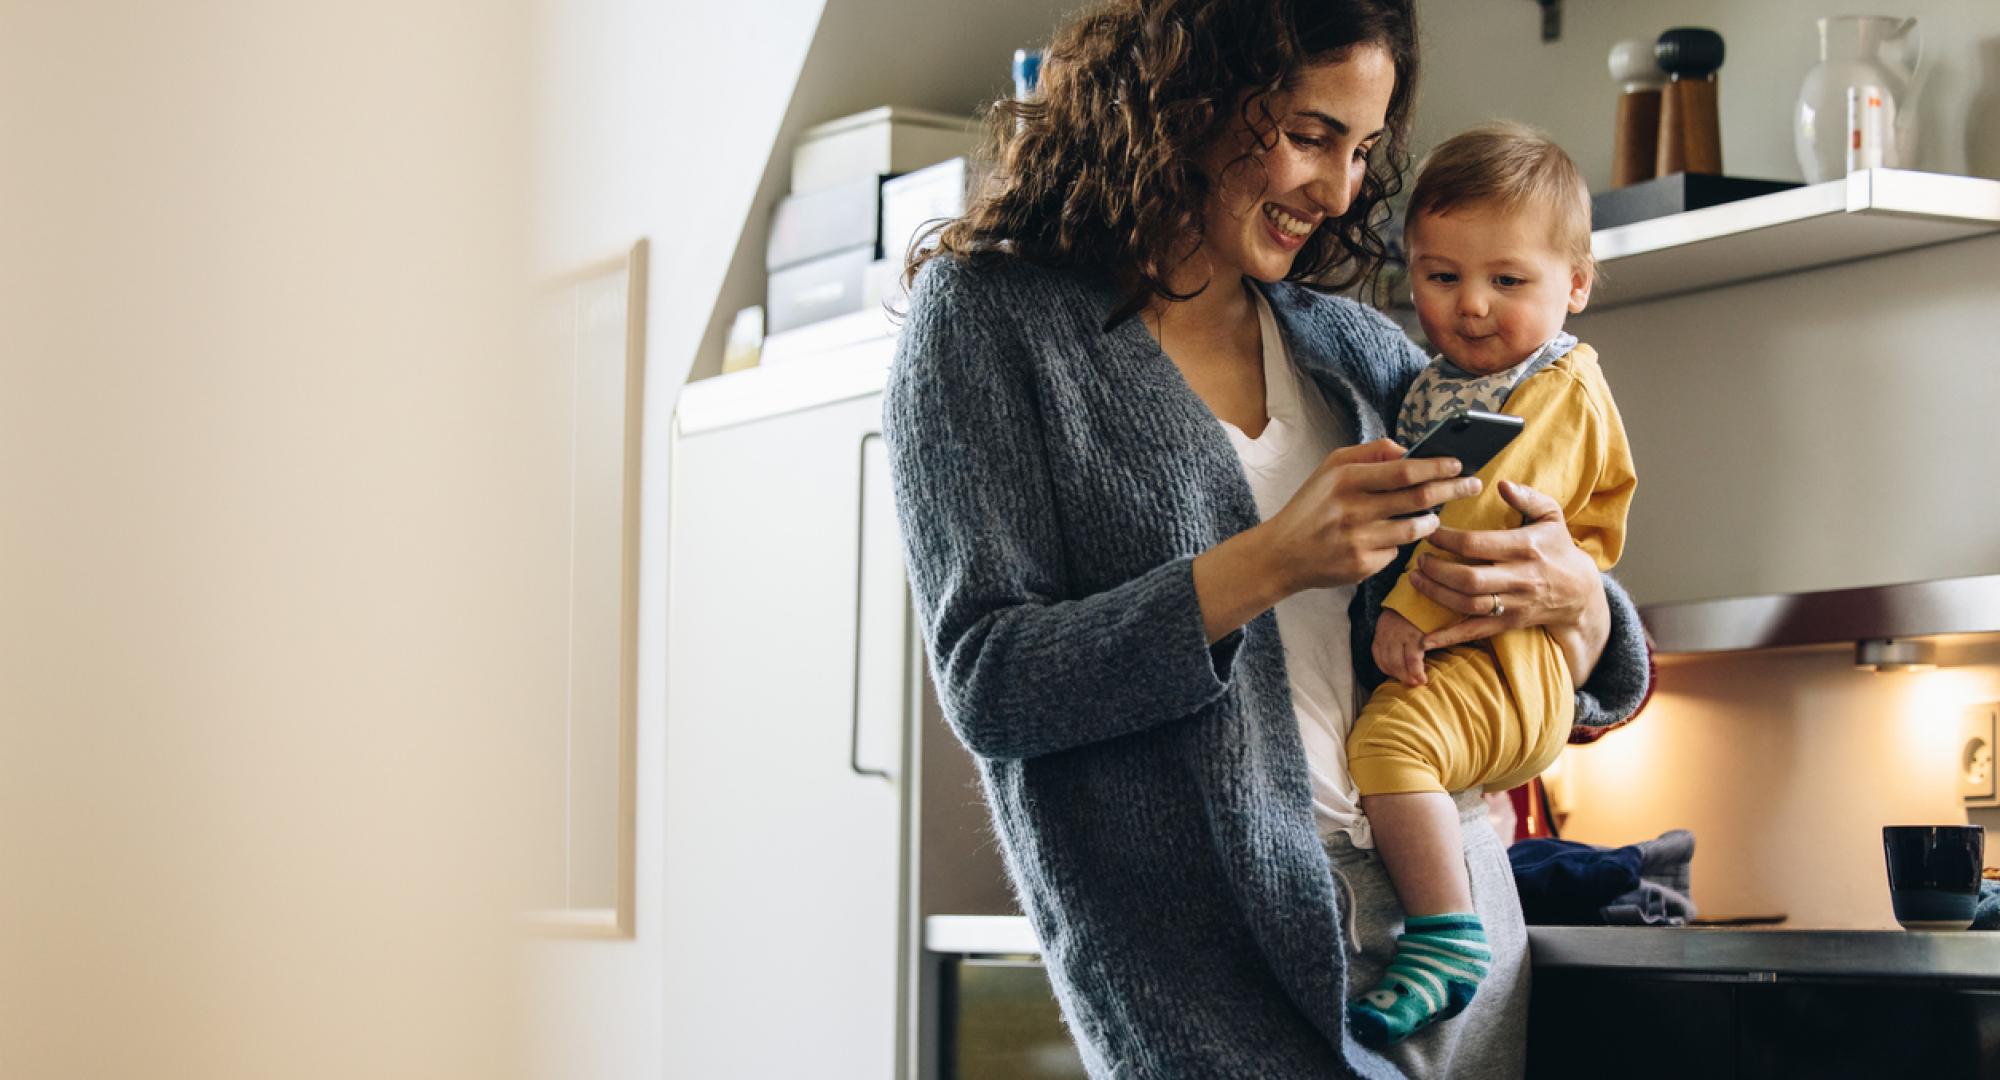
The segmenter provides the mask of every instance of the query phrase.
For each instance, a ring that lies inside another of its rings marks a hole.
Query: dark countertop
[[[1533,965],[1539,969],[1588,969],[1721,974],[1760,982],[1795,977],[1911,978],[2000,985],[2000,932],[1914,932],[1898,930],[1824,930],[1769,928],[1560,927],[1529,927]],[[1040,950],[1024,917],[1017,916],[932,916],[925,920],[925,948],[934,953],[973,956],[1038,956]]]
[[[1756,928],[1580,927],[1529,927],[1533,964],[1538,969],[1642,970],[1743,975],[1753,978],[1807,977],[1915,978],[2000,984],[2000,933]]]

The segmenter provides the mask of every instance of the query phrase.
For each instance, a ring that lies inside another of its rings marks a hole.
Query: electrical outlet
[[[1962,802],[1969,807],[2000,807],[2000,782],[1996,782],[1995,758],[1996,735],[2000,735],[2000,704],[1990,703],[1967,707],[1962,715],[1961,731],[1955,762]]]

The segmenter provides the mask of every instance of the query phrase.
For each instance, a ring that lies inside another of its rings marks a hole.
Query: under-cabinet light
[[[1882,673],[1932,671],[1936,666],[1933,647],[1930,642],[1919,640],[1878,638],[1857,641],[1855,664],[1857,668]]]

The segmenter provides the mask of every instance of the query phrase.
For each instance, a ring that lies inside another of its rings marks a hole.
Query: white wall
[[[1990,497],[1991,413],[2000,403],[2000,351],[1990,328],[2000,290],[2000,238],[1987,238],[1578,317],[1571,327],[1599,349],[1631,435],[1641,479],[1622,576],[1642,603],[1748,593],[1796,591],[2000,572],[2000,501]],[[1659,695],[1636,725],[1565,756],[1575,798],[1571,835],[1595,843],[1626,843],[1681,825],[1696,829],[1695,898],[1716,911],[1787,910],[1803,926],[1889,926],[1877,826],[1896,821],[1964,821],[1950,781],[1947,735],[1960,705],[2000,698],[2000,655],[1989,642],[1959,648],[1956,667],[1916,677],[1857,673],[1842,649],[1669,661],[1662,669]],[[1646,4],[1565,3],[1563,40],[1542,45],[1533,5],[1427,0],[1421,142],[1504,114],[1546,127],[1569,148],[1598,189],[1607,185],[1615,95],[1603,61],[1612,42],[1678,25],[1708,25],[1723,33],[1730,57],[1720,73],[1724,161],[1728,173],[1797,180],[1788,107],[1816,53],[1815,16],[1843,13],[1839,2]],[[1924,20],[1931,56],[1921,167],[2000,176],[2000,7],[1974,0],[1918,0],[1900,7]]]
[[[649,4],[631,0],[589,0],[542,5],[536,116],[539,139],[537,267],[550,275],[618,252],[640,236],[652,237],[641,573],[637,931],[634,941],[540,942],[530,948],[529,998],[534,1017],[534,1076],[553,1078],[656,1077],[674,1070],[661,1036],[672,968],[662,902],[673,829],[710,828],[714,823],[664,821],[664,649],[669,422],[682,384],[719,371],[722,337],[738,307],[763,301],[763,254],[770,207],[788,190],[790,143],[813,124],[888,103],[968,115],[1009,86],[1008,64],[1014,47],[1042,43],[1060,3],[926,4],[908,0],[801,0],[748,4]]]
[[[669,419],[713,310],[729,259],[747,221],[824,0],[778,0],[753,4],[645,3],[634,0],[565,0],[541,6],[537,42],[538,268],[551,275],[621,252],[639,237],[651,238],[641,536],[636,832],[636,934],[632,940],[539,941],[529,948],[526,985],[532,1025],[530,1074],[543,1080],[653,1078],[664,1075],[663,1025],[668,961],[660,902],[664,869],[664,591]]]

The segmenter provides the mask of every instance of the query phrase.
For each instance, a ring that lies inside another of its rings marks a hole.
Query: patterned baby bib
[[[1574,349],[1578,339],[1561,331],[1525,360],[1505,370],[1482,376],[1464,371],[1440,354],[1422,371],[1405,394],[1396,422],[1396,440],[1408,448],[1437,422],[1465,409],[1499,412],[1512,391],[1525,376]]]

